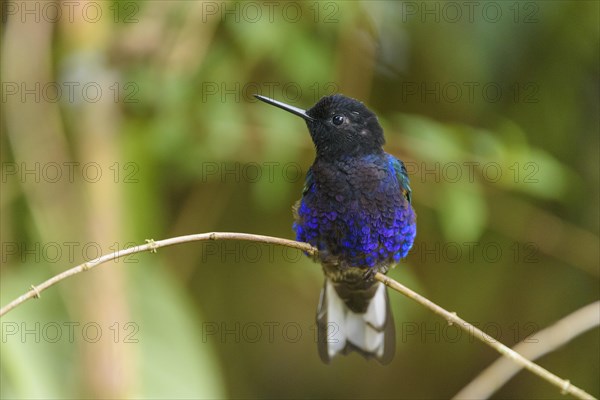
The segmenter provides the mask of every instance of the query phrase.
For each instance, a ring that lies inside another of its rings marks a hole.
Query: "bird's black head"
[[[288,111],[305,119],[316,148],[318,158],[329,159],[336,159],[346,156],[358,156],[383,152],[382,147],[384,140],[383,132],[375,114],[359,101],[336,93],[336,95],[323,97],[313,107],[306,111],[268,98],[263,96],[255,95],[258,99]]]

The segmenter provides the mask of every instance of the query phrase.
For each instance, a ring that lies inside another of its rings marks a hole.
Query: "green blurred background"
[[[203,2],[186,1],[56,2],[2,2],[2,86],[1,301],[3,305],[50,276],[99,255],[152,239],[212,231],[250,232],[293,239],[291,206],[301,194],[303,177],[315,154],[304,122],[255,100],[251,95],[258,92],[306,109],[323,95],[338,92],[360,99],[378,114],[387,138],[386,150],[408,163],[419,232],[412,252],[390,275],[511,346],[599,297],[599,3],[595,1],[483,2]],[[241,242],[192,243],[131,256],[62,282],[2,318],[1,398],[448,398],[456,393],[499,355],[397,293],[390,294],[397,327],[397,356],[387,368],[353,354],[323,366],[316,352],[314,315],[322,282],[321,268],[293,250]],[[597,327],[540,360],[542,366],[599,396],[599,335]],[[528,372],[521,372],[494,395],[499,398],[559,398],[558,390]]]

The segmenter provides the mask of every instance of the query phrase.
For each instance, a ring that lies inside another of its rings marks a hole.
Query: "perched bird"
[[[376,272],[385,273],[409,252],[416,234],[416,216],[411,204],[411,192],[408,175],[403,162],[383,151],[384,135],[376,115],[362,103],[354,99],[338,94],[321,98],[311,109],[305,110],[256,94],[258,99],[299,116],[305,120],[316,150],[316,158],[307,173],[301,200],[294,207],[294,228],[298,241],[306,242],[319,249],[315,259],[322,264],[325,277],[317,312],[318,346],[321,359],[327,364],[336,355],[356,351],[367,358],[374,357],[383,364],[389,363],[395,355],[395,329],[385,286],[373,278]]]

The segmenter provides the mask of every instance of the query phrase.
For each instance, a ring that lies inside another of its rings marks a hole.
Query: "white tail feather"
[[[385,340],[383,329],[386,323],[387,313],[387,303],[385,286],[379,283],[376,292],[365,313],[356,313],[350,310],[336,292],[331,282],[327,280],[325,287],[327,322],[327,352],[330,359],[345,349],[348,342],[367,353],[373,354],[379,358],[383,357]]]

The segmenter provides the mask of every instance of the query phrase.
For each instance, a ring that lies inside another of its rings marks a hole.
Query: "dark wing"
[[[312,172],[310,168],[309,168],[306,175],[305,182],[302,193],[302,198],[295,203],[292,208],[294,219],[296,223],[300,223],[300,217],[298,213],[298,209],[300,208],[302,200],[309,192],[314,185],[314,181]]]
[[[313,173],[312,175],[312,170],[313,169],[309,168],[306,175],[305,182],[302,193],[303,196],[307,194],[310,190],[314,184]]]
[[[409,179],[407,171],[404,163],[400,160],[390,155],[388,157],[393,168],[396,174],[396,176],[400,184],[401,189],[403,194],[410,204],[411,202],[411,189],[409,183]]]

